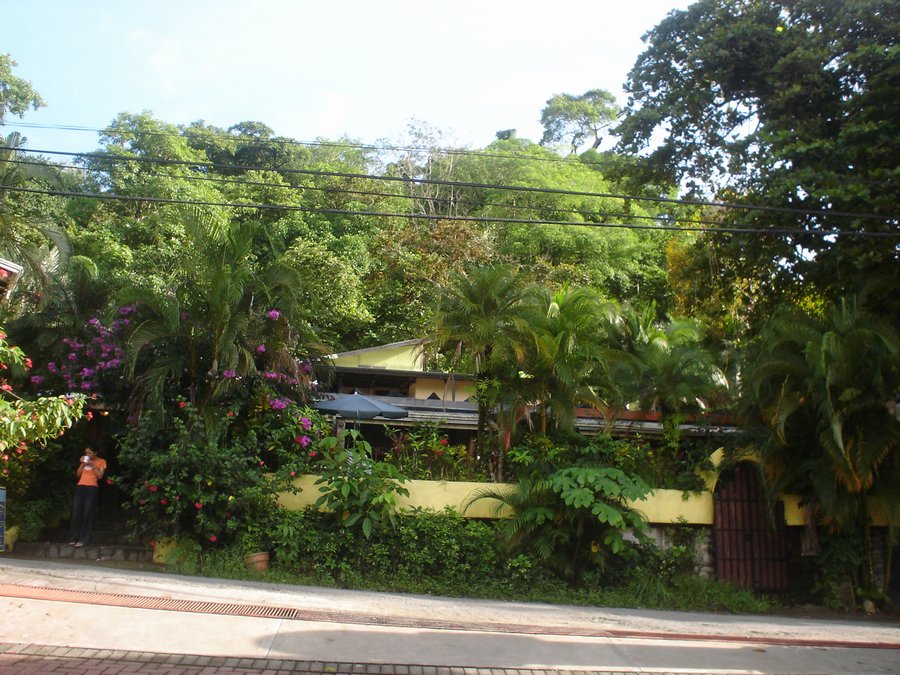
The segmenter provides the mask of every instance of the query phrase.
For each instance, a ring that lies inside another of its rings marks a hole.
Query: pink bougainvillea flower
[[[310,444],[311,440],[308,436],[304,435],[300,437],[299,441],[298,441],[301,446],[305,448],[306,447]]]
[[[266,313],[266,317],[271,320],[276,320],[280,318],[281,314],[278,310],[274,309],[272,309]]]
[[[307,431],[311,428],[312,424],[311,420],[305,417],[303,417],[300,421],[301,426],[303,430]]]
[[[259,344],[256,348],[256,353],[262,353],[266,352],[266,348],[265,344]]]
[[[287,403],[285,400],[276,398],[270,400],[270,405],[272,409],[277,410],[281,410],[287,407]]]
[[[223,376],[227,379],[235,378],[236,376],[236,371],[233,369],[228,369],[223,372]]]

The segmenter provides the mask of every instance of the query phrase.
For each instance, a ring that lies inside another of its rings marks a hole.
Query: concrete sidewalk
[[[190,659],[214,659],[218,669],[257,663],[245,672],[264,670],[292,672],[298,663],[309,672],[437,672],[437,668],[502,669],[526,672],[560,670],[602,672],[746,672],[749,658],[757,672],[897,672],[900,661],[900,625],[878,621],[856,620],[827,621],[771,616],[746,616],[579,607],[459,599],[229,581],[0,557],[0,641],[8,647],[0,659],[0,672],[38,672],[2,670],[10,654],[24,658],[45,648],[93,650],[92,654],[145,654],[150,664],[172,659],[173,672],[192,672]]]

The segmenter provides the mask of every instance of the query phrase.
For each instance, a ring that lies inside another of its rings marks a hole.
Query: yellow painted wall
[[[516,485],[507,483],[498,484],[474,482],[436,481],[412,480],[403,485],[410,491],[409,497],[399,497],[399,508],[419,508],[440,511],[449,506],[469,518],[492,518],[509,516],[509,511],[497,511],[498,501],[488,498],[475,500],[479,493],[488,490],[501,492],[514,490]],[[690,494],[686,500],[682,498],[683,493],[678,490],[657,490],[646,500],[628,504],[642,512],[650,523],[676,523],[681,518],[692,524],[712,524],[712,497],[710,493]],[[313,505],[320,495],[319,488],[314,483],[318,476],[304,475],[295,479],[294,484],[301,490],[298,494],[283,493],[279,498],[279,503],[287,509],[299,510]]]
[[[451,382],[440,378],[426,378],[418,377],[415,382],[410,388],[410,396],[414,398],[422,400],[427,399],[433,394],[437,395],[439,399],[450,401],[464,401],[472,395],[472,382],[468,380]]]
[[[351,367],[372,367],[408,371],[422,371],[422,349],[419,343],[407,345],[387,345],[380,348],[363,350],[342,354],[333,359],[333,365]]]
[[[403,485],[410,491],[409,497],[399,497],[399,508],[419,508],[440,511],[449,506],[467,517],[476,518],[492,518],[509,516],[509,511],[497,512],[498,501],[489,499],[473,500],[479,493],[489,489],[498,492],[515,490],[515,485],[507,483],[497,484],[490,483],[411,480]],[[689,492],[667,489],[656,489],[646,499],[634,502],[629,501],[628,505],[643,514],[648,523],[655,524],[670,524],[713,525],[713,491]],[[313,505],[320,495],[318,486],[313,485],[318,476],[304,475],[295,479],[294,484],[301,490],[298,494],[283,493],[279,498],[279,503],[288,509],[299,510]],[[890,522],[897,524],[900,520],[900,508],[895,505],[892,512],[887,501],[870,498],[870,509],[875,526],[885,526]],[[800,526],[805,524],[805,514],[800,505],[800,496],[786,494],[783,498],[786,525]]]

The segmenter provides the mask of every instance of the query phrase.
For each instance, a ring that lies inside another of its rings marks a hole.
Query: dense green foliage
[[[402,517],[395,528],[378,530],[368,539],[350,528],[334,528],[330,515],[309,511],[282,512],[274,527],[274,559],[267,572],[248,572],[243,563],[241,549],[224,549],[200,553],[196,548],[186,547],[176,569],[184,573],[258,580],[273,582],[475,598],[487,598],[607,607],[652,607],[699,611],[756,612],[767,611],[769,603],[748,591],[726,583],[698,579],[690,574],[691,558],[682,547],[673,553],[664,553],[650,546],[630,548],[630,554],[621,557],[620,566],[603,576],[590,575],[575,585],[554,575],[529,554],[503,555],[497,547],[496,525],[464,518],[450,511],[438,513],[420,511]],[[646,589],[648,579],[653,579],[655,592]]]
[[[21,348],[9,344],[5,333],[0,327],[0,482],[7,488],[9,500],[18,500],[24,497],[48,453],[44,447],[48,441],[62,434],[84,416],[85,397],[77,394],[27,399],[17,394],[8,376],[15,375],[15,370],[28,371],[32,366],[31,359],[25,356]]]
[[[700,0],[686,9],[674,12],[645,36],[647,47],[633,68],[626,88],[630,96],[625,117],[617,129],[624,152],[649,151],[644,167],[654,182],[668,178],[687,182],[697,193],[774,210],[732,210],[721,214],[728,223],[765,229],[785,227],[800,231],[789,235],[703,237],[694,252],[711,281],[695,290],[701,299],[721,287],[726,304],[738,299],[737,313],[759,320],[779,301],[819,294],[829,298],[858,291],[863,284],[879,278],[887,289],[897,285],[898,269],[896,238],[857,237],[852,233],[896,233],[898,163],[900,124],[894,103],[900,86],[900,13],[895,3],[878,0],[855,0],[744,2],[737,0]],[[886,316],[898,316],[896,293],[879,310]],[[849,234],[826,237],[821,232],[838,229]]]
[[[190,535],[209,551],[231,543],[262,546],[269,514],[287,528],[300,527],[274,508],[274,490],[295,472],[322,470],[323,500],[335,520],[329,576],[355,574],[345,542],[402,549],[395,537],[412,536],[392,508],[406,476],[449,478],[486,470],[491,480],[520,479],[514,542],[524,544],[515,557],[471,562],[476,569],[538,582],[553,572],[589,579],[606,553],[623,549],[619,531],[639,524],[621,502],[646,490],[641,480],[693,489],[711,448],[682,434],[690,416],[729,409],[740,384],[747,445],[760,453],[771,494],[795,489],[818,508],[811,516],[869,544],[866,495],[896,495],[898,421],[885,412],[898,387],[897,204],[900,68],[900,13],[884,0],[757,2],[699,0],[653,28],[626,85],[630,98],[615,128],[616,100],[604,90],[552,95],[541,115],[545,136],[538,144],[506,130],[484,149],[441,148],[439,136],[421,125],[404,148],[364,146],[347,139],[310,144],[279,137],[261,121],[175,126],[146,113],[122,113],[100,134],[98,150],[69,168],[30,155],[17,133],[0,140],[0,253],[26,268],[12,296],[0,298],[0,320],[36,362],[30,373],[10,373],[30,401],[0,399],[6,432],[0,451],[16,451],[17,495],[28,493],[28,464],[17,460],[79,416],[82,394],[126,429],[117,441],[106,431],[101,443],[122,462],[115,480],[148,536]],[[400,434],[384,462],[356,435],[334,436],[326,423],[299,407],[329,385],[328,353],[426,336],[432,367],[474,374],[479,427],[474,448],[444,447],[432,429]],[[582,409],[591,408],[611,427],[618,413],[642,411],[661,414],[663,439],[630,438],[618,443],[568,438]],[[33,85],[14,75],[12,57],[0,54],[0,123],[44,104]],[[631,589],[648,600],[670,591],[659,584]],[[445,537],[436,520],[415,537]],[[599,152],[604,134],[619,137],[617,149]],[[315,552],[286,552],[298,565]],[[60,453],[80,439],[60,438]],[[476,541],[486,533],[468,524]]]

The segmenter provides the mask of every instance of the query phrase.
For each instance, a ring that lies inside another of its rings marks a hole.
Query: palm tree
[[[134,288],[126,299],[140,304],[139,318],[129,338],[128,372],[136,380],[132,403],[136,413],[146,406],[161,412],[168,385],[185,392],[192,403],[202,409],[237,389],[239,380],[257,372],[257,364],[264,360],[268,369],[299,377],[296,349],[316,343],[310,326],[304,319],[302,302],[294,290],[301,287],[298,270],[282,257],[273,256],[268,264],[258,264],[254,245],[258,221],[229,221],[219,214],[191,209],[178,212],[187,236],[185,257],[166,290]]]
[[[18,212],[11,198],[14,193],[10,188],[23,188],[33,178],[53,179],[54,175],[51,170],[45,167],[18,163],[17,154],[25,139],[19,133],[15,132],[4,138],[0,138],[0,256],[17,262],[24,267],[22,282],[33,291],[40,291],[35,297],[45,296],[66,267],[71,250],[70,242],[62,230],[47,222],[30,222]]]
[[[606,318],[612,309],[610,305],[601,302],[596,293],[588,289],[564,287],[556,292],[539,287],[528,297],[529,321],[534,345],[526,359],[526,369],[533,383],[531,400],[539,405],[542,432],[546,432],[548,414],[558,427],[571,429],[575,420],[575,409],[578,404],[600,406],[601,400],[590,384],[594,373],[606,355],[604,345]]]
[[[437,350],[451,353],[451,369],[471,368],[474,372],[478,409],[478,426],[476,438],[476,452],[481,454],[490,410],[502,386],[496,386],[497,382],[508,381],[524,354],[525,348],[523,337],[528,331],[522,302],[526,292],[526,285],[517,270],[508,266],[474,267],[465,272],[454,273],[439,299],[433,316],[428,343]]]
[[[894,328],[861,309],[862,298],[840,298],[820,316],[811,316],[790,306],[780,308],[766,326],[749,366],[744,394],[744,407],[757,413],[766,431],[759,449],[771,492],[798,491],[838,528],[860,528],[868,535],[867,495],[887,484],[897,469],[900,424],[887,408],[900,387],[900,341]],[[868,571],[871,575],[871,550]]]

